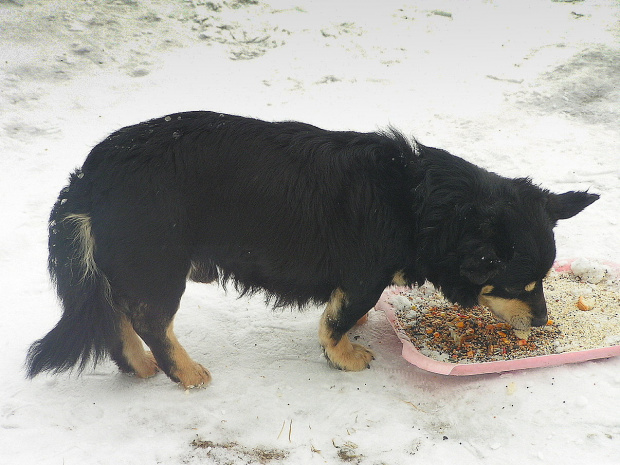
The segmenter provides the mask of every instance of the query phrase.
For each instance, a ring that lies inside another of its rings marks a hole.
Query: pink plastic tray
[[[402,356],[409,362],[427,371],[445,375],[463,376],[510,371],[532,368],[562,365],[570,363],[577,363],[597,359],[607,358],[620,355],[620,345],[606,347],[587,350],[509,360],[463,364],[437,361],[420,353],[410,341],[397,321],[394,308],[390,302],[392,297],[400,293],[405,288],[393,287],[385,290],[380,300],[374,308],[385,313],[400,340],[403,345]],[[559,271],[569,271],[571,260],[556,263],[555,268]],[[618,272],[618,265],[612,264],[613,271]]]

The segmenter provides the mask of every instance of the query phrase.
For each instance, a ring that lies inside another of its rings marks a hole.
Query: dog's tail
[[[92,230],[91,218],[84,200],[90,197],[90,188],[79,171],[72,175],[69,186],[63,189],[51,213],[49,224],[49,255],[48,268],[63,307],[62,317],[55,327],[41,339],[33,343],[29,350],[26,363],[27,375],[31,378],[44,371],[61,372],[78,365],[81,372],[90,360],[95,364],[120,343],[119,328],[119,317],[111,303],[110,286],[108,280],[98,268],[94,258],[96,245]]]

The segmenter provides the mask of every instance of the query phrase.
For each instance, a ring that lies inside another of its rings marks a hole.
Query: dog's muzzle
[[[483,293],[479,295],[479,303],[486,306],[499,318],[510,324],[516,329],[526,329],[532,326],[542,326],[546,325],[548,320],[547,309],[544,294],[542,287],[542,283],[538,283],[535,289],[517,298],[504,298]]]

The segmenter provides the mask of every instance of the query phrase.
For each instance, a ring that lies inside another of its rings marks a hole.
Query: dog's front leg
[[[337,288],[332,294],[320,321],[319,334],[319,339],[326,357],[330,364],[339,369],[347,371],[360,371],[369,367],[370,361],[374,359],[373,352],[361,345],[352,343],[346,334],[367,311],[375,304],[376,300],[370,302],[373,298],[351,300],[343,290]]]

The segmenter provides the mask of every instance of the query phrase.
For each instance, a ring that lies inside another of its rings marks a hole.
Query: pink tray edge
[[[533,368],[547,367],[612,357],[620,355],[620,345],[611,346],[593,349],[532,357],[513,360],[463,364],[437,361],[420,353],[410,341],[397,321],[394,308],[389,301],[391,296],[395,296],[407,288],[401,287],[392,287],[385,290],[375,308],[376,310],[383,311],[402,344],[402,356],[410,363],[424,370],[442,375],[465,376],[512,371]],[[555,267],[560,271],[564,271],[565,264],[569,264],[574,260],[563,260]],[[618,265],[611,263],[607,264],[618,270]]]

